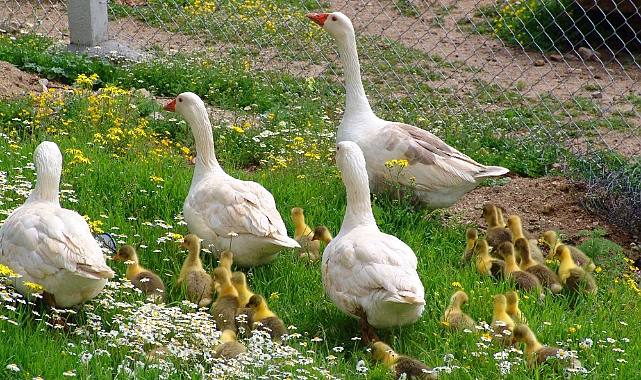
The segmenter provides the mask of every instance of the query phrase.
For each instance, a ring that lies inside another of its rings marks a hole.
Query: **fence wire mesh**
[[[393,114],[401,118],[420,113],[433,133],[443,137],[456,122],[477,125],[479,129],[490,128],[495,135],[518,141],[531,150],[556,149],[556,161],[548,165],[588,187],[584,203],[587,208],[627,229],[637,239],[641,228],[641,171],[638,166],[641,155],[641,17],[639,0],[607,2],[591,0],[541,0],[519,1],[491,0],[305,1],[298,3],[284,1],[112,0],[109,4],[109,35],[157,57],[165,55],[203,53],[215,59],[246,59],[255,78],[263,76],[266,83],[277,79],[270,72],[315,79],[317,83],[340,93],[342,75],[333,41],[325,34],[312,38],[313,25],[305,16],[306,12],[341,11],[353,19],[365,86],[373,108],[382,116]],[[0,0],[0,29],[40,33],[68,43],[67,3],[62,1]]]

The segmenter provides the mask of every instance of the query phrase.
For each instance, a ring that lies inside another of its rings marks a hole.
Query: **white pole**
[[[67,5],[69,23],[70,41],[71,46],[76,45],[75,50],[82,50],[100,45],[109,39],[108,32],[108,15],[107,0],[68,0]]]

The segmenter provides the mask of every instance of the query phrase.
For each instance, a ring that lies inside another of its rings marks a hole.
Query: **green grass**
[[[215,108],[233,115],[229,121],[212,119],[217,155],[226,171],[234,176],[259,182],[272,192],[290,232],[294,229],[288,214],[293,206],[303,206],[309,225],[326,224],[335,235],[339,231],[345,207],[345,189],[332,162],[335,130],[343,102],[340,86],[327,78],[311,80],[268,71],[259,79],[243,61],[252,51],[234,49],[235,61],[213,60],[204,55],[165,57],[153,62],[120,66],[48,50],[51,41],[29,35],[10,40],[0,37],[0,58],[70,84],[76,92],[55,91],[0,103],[0,149],[6,153],[0,161],[1,212],[4,216],[23,203],[35,179],[30,156],[41,140],[56,141],[64,154],[62,205],[87,216],[94,230],[112,232],[122,244],[140,244],[141,263],[162,276],[168,288],[167,308],[152,308],[117,279],[97,298],[68,319],[78,326],[67,333],[50,327],[49,309],[19,302],[8,285],[0,291],[0,330],[5,340],[0,351],[0,377],[9,379],[60,378],[68,371],[80,378],[117,379],[198,378],[224,366],[206,359],[206,344],[215,344],[215,336],[201,342],[196,333],[206,329],[207,318],[183,303],[184,293],[174,285],[185,255],[177,245],[188,231],[179,216],[194,170],[187,162],[194,154],[193,140],[181,118],[165,112],[153,101],[121,89],[145,87],[157,95],[173,96],[187,90],[196,92]],[[491,295],[507,290],[509,285],[478,276],[472,268],[460,266],[466,226],[454,224],[446,210],[425,214],[380,195],[372,206],[380,229],[404,240],[419,257],[419,274],[425,287],[427,306],[422,318],[413,325],[390,331],[389,342],[398,352],[414,356],[434,367],[442,367],[441,379],[500,378],[499,366],[511,365],[511,379],[562,378],[546,369],[540,374],[525,366],[522,354],[487,345],[475,334],[450,334],[441,329],[441,314],[453,292],[463,287],[471,297],[465,310],[479,322],[492,320]],[[360,340],[357,322],[341,313],[323,292],[319,265],[303,264],[287,249],[270,265],[247,270],[250,287],[267,298],[271,308],[299,333],[287,341],[289,349],[258,345],[244,370],[249,378],[320,378],[323,370],[339,378],[391,379],[383,366],[375,364]],[[634,359],[640,352],[636,331],[640,326],[636,274],[629,269],[620,248],[595,235],[581,247],[602,266],[596,278],[601,287],[599,296],[581,301],[574,310],[565,295],[547,297],[541,306],[531,295],[520,304],[541,342],[576,350],[587,371],[586,378],[600,379],[613,374],[621,378],[634,378],[640,369]],[[493,86],[478,82],[478,97],[507,106],[489,117],[473,107],[463,112],[450,104],[451,100],[425,86],[417,97],[374,105],[382,117],[410,122],[430,130],[482,163],[505,166],[522,175],[542,175],[559,156],[557,145],[543,144],[537,128],[544,107],[515,106],[516,97]],[[166,362],[145,363],[145,351],[173,341],[185,357],[172,357]],[[208,270],[216,264],[211,255],[203,255]],[[112,266],[121,277],[125,266],[115,261]],[[363,374],[355,369],[361,359],[369,370]],[[151,325],[154,338],[141,333]],[[429,59],[426,68],[439,63],[439,59]],[[12,363],[21,369],[17,373],[6,366]],[[80,74],[97,74],[93,81]]]

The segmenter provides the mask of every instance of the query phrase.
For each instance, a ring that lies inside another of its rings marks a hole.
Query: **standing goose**
[[[203,239],[205,247],[213,245],[218,252],[229,248],[234,254],[234,263],[243,267],[263,265],[272,261],[283,248],[300,248],[296,241],[288,237],[286,227],[277,209],[272,194],[257,182],[239,180],[225,173],[216,158],[211,124],[203,101],[194,93],[184,92],[163,108],[183,116],[191,127],[195,139],[197,154],[193,178],[183,209],[184,218],[190,231]]]
[[[92,235],[85,219],[75,211],[60,207],[59,200],[59,187],[62,170],[62,155],[57,145],[53,142],[44,141],[35,149],[33,157],[37,172],[37,181],[26,202],[11,213],[0,230],[0,262],[22,277],[12,279],[19,293],[28,296],[33,292],[25,283],[35,283],[44,287],[46,300],[53,306],[61,308],[71,307],[94,298],[103,288],[108,278],[112,278],[115,274],[106,263],[102,249]]]
[[[325,248],[322,259],[322,278],[323,286],[333,303],[342,311],[350,316],[359,320],[365,343],[369,344],[372,339],[378,340],[372,328],[386,328],[411,324],[421,316],[425,305],[423,286],[417,272],[417,259],[411,248],[394,236],[383,233],[378,228],[372,212],[364,157],[358,145],[350,141],[344,141],[337,144],[336,161],[346,188],[347,204],[343,222],[338,234]]]
[[[402,159],[408,160],[408,164],[399,175],[398,181],[413,197],[413,201],[429,209],[448,207],[456,202],[466,193],[472,190],[481,182],[488,178],[505,174],[510,170],[500,167],[482,165],[447,144],[431,133],[414,126],[380,119],[373,112],[365,93],[362,83],[354,30],[350,18],[339,12],[332,13],[311,13],[306,16],[322,27],[335,39],[344,70],[346,93],[346,103],[344,115],[337,132],[337,142],[352,141],[358,144],[365,157],[371,190],[376,192],[387,187],[390,180],[385,162]]]

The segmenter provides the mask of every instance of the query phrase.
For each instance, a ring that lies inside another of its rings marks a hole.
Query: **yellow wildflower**
[[[18,277],[20,276],[8,267],[2,264],[0,264],[0,276],[5,277]]]
[[[36,283],[30,282],[24,282],[23,284],[28,287],[31,291],[38,293],[44,292],[45,290],[45,288],[41,285]]]

